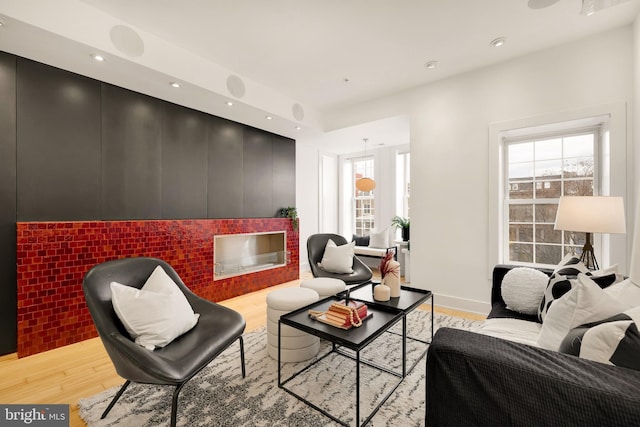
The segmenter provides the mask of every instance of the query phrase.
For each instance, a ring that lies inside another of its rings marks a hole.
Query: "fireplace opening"
[[[286,231],[272,232],[220,235],[214,236],[214,281],[226,278],[264,270],[286,266],[288,261],[288,255],[286,249]]]

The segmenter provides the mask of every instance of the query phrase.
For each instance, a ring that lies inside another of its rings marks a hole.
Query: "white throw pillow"
[[[193,328],[198,320],[200,314],[195,314],[185,296],[175,283],[166,273],[161,266],[157,266],[143,287],[139,289],[114,282],[110,285],[114,310],[126,329],[137,344],[151,350],[157,347],[164,347],[176,338]]]
[[[624,311],[625,307],[608,295],[592,280],[584,274],[579,274],[577,285],[556,301],[550,306],[544,321],[538,341],[538,346],[551,350],[558,351],[562,341],[570,330],[580,325],[605,319],[618,313]]]
[[[543,297],[549,278],[545,273],[531,268],[523,267],[520,268],[515,268],[506,273],[502,281],[501,290],[502,296],[508,309],[525,314],[536,315]]]
[[[640,351],[640,334],[638,328],[640,324],[640,307],[636,307],[601,321],[585,324],[571,330],[563,340],[559,351],[564,353],[607,364],[626,367],[631,369],[640,370],[640,359],[638,355]]]
[[[353,272],[353,261],[355,245],[355,242],[351,242],[340,246],[337,246],[333,240],[329,239],[325,248],[322,260],[319,264],[318,262],[319,267],[329,272],[346,274]]]
[[[608,287],[604,290],[607,294],[629,308],[640,306],[640,287],[638,286],[628,278],[620,282],[614,284]]]
[[[538,321],[544,322],[548,309],[553,302],[561,297],[574,287],[577,282],[577,275],[582,272],[593,278],[601,288],[605,288],[616,282],[623,280],[623,277],[617,274],[618,265],[616,264],[607,268],[595,271],[589,271],[587,267],[580,261],[578,257],[568,254],[558,265],[550,277],[538,310]]]
[[[389,233],[388,228],[384,230],[379,232],[374,232],[370,233],[370,238],[369,247],[374,248],[379,248],[386,249],[390,247],[389,240]]]

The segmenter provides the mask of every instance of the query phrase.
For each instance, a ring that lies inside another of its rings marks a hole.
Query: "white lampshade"
[[[578,232],[595,233],[626,233],[626,228],[623,197],[595,196],[564,196],[560,198],[558,207],[554,229]]]

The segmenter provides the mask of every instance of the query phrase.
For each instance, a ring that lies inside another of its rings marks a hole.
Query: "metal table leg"
[[[359,416],[360,412],[360,352],[359,349],[356,353],[356,416],[355,421],[356,419],[356,425],[360,425],[360,420]]]

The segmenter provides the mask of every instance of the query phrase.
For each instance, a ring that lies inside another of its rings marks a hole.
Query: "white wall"
[[[412,285],[433,290],[436,295],[436,304],[480,312],[488,311],[490,295],[490,266],[493,260],[489,259],[490,236],[487,230],[489,219],[489,124],[619,102],[630,106],[633,92],[633,34],[631,26],[620,29],[458,76],[386,98],[336,111],[327,117],[329,129],[388,116],[408,114],[411,122],[412,242]],[[626,150],[632,139],[621,134],[612,144],[619,150]],[[621,178],[632,189],[632,178],[625,176]]]
[[[318,196],[319,180],[318,166],[319,162],[319,154],[318,150],[314,145],[298,140],[296,143],[296,205],[300,219],[299,226],[299,239],[300,245],[299,249],[300,265],[300,271],[308,271],[309,269],[306,247],[306,242],[309,235],[317,233],[319,218],[319,200]]]
[[[640,15],[637,16],[633,28],[633,49],[634,65],[633,69],[634,83],[634,99],[633,106],[631,111],[633,119],[633,131],[632,135],[634,142],[632,156],[630,156],[633,160],[633,172],[632,177],[635,184],[635,198],[637,204],[634,235],[637,237],[633,240],[640,241]],[[632,279],[635,283],[640,283],[640,245],[633,252],[630,274]]]
[[[634,174],[632,174],[632,178],[635,184],[635,198],[640,206],[640,13],[635,21],[633,28],[633,54],[634,62],[633,66],[634,86],[634,101],[632,105],[630,117],[632,117],[633,125],[632,137],[634,142],[632,156],[634,160],[633,166]]]

